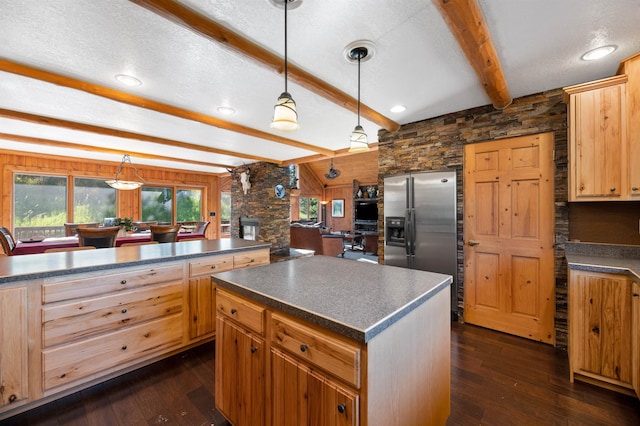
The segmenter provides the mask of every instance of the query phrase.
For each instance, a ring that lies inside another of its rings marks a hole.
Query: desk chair
[[[99,223],[95,222],[96,223],[64,223],[65,231],[65,235],[68,236],[73,236],[77,235],[77,229],[80,228],[97,228],[99,227]]]
[[[151,235],[151,241],[157,241],[160,243],[165,243],[176,242],[178,233],[182,225],[179,224],[175,225],[150,225]]]
[[[77,247],[63,247],[46,249],[43,253],[65,252],[74,251],[95,250],[97,248],[93,246],[79,246]]]
[[[16,246],[16,242],[11,233],[6,227],[0,227],[0,245],[2,246],[3,250],[6,255],[11,255]]]
[[[118,233],[121,227],[117,226],[116,227],[94,228],[77,228],[79,243],[79,247],[89,246],[93,246],[96,248],[104,248],[115,247],[116,239]]]

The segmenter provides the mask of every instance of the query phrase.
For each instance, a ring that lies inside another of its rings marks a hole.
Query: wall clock
[[[283,198],[285,195],[285,189],[283,185],[281,184],[277,184],[274,190],[276,197],[281,198]]]

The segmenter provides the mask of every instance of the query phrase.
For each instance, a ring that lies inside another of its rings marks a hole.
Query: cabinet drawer
[[[136,360],[144,356],[163,351],[172,346],[177,346],[182,343],[183,329],[182,314],[177,314],[104,335],[99,336],[49,350],[43,351],[43,383],[44,389],[48,389],[99,373],[126,362]]]
[[[264,332],[264,308],[246,300],[219,289],[216,289],[216,307],[217,311],[231,318],[240,324],[262,335]]]
[[[275,313],[271,317],[271,335],[273,343],[304,359],[310,363],[317,366],[356,387],[360,388],[360,369],[361,351],[358,346],[327,335],[326,332],[319,332],[295,320],[283,317]]]
[[[99,333],[111,331],[124,327],[163,316],[174,314],[182,312],[183,302],[183,284],[179,281],[167,284],[145,287],[137,290],[117,293],[105,296],[87,299],[46,307],[42,311],[43,346],[47,347],[67,342],[81,338],[86,338]]]
[[[113,274],[106,273],[102,274],[78,275],[76,280],[73,276],[58,277],[46,280],[42,287],[42,293],[43,303],[48,303],[85,297],[89,297],[119,291],[125,291],[130,289],[159,283],[179,280],[183,280],[183,269],[181,264],[175,264],[170,266],[161,266],[134,270]]]
[[[270,260],[269,249],[264,249],[262,250],[258,250],[241,253],[237,254],[233,256],[233,268],[238,269],[257,266],[269,264]]]
[[[232,270],[234,263],[234,259],[232,255],[221,255],[219,256],[209,257],[205,259],[191,262],[189,264],[189,271],[190,277],[194,277],[214,273]]]

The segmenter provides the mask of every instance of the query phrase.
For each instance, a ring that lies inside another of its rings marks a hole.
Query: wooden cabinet
[[[640,398],[640,284],[637,282],[633,282],[632,287],[632,318],[633,322],[632,327],[632,370],[633,378],[632,376],[633,387],[637,396]]]
[[[51,278],[46,280],[42,287],[43,302],[42,309],[42,353],[43,387],[45,391],[61,386],[71,386],[103,374],[116,366],[131,364],[157,353],[181,346],[183,342],[183,267],[180,263],[152,268],[135,268],[126,272],[88,277],[84,275]]]
[[[564,88],[565,100],[568,104],[569,140],[569,201],[597,201],[628,200],[640,196],[639,182],[631,183],[629,171],[633,169],[629,155],[630,149],[627,126],[627,79],[626,74],[585,84]]]
[[[271,353],[272,391],[272,425],[320,425],[324,426],[345,425],[350,425],[354,426],[358,424],[359,402],[358,395],[337,384],[325,375],[314,371],[304,364],[276,349],[272,349]]]
[[[585,271],[569,270],[569,357],[571,382],[575,378],[626,393],[634,393],[634,373],[637,373],[637,352],[637,322],[634,327],[634,317],[638,316],[636,298],[637,285],[628,275],[609,274]]]
[[[5,408],[9,409],[26,401],[28,397],[27,374],[28,374],[27,355],[27,287],[19,287],[0,291],[0,348],[2,348],[0,356],[0,413]]]
[[[217,307],[217,326],[215,368],[216,381],[215,386],[216,407],[234,425],[265,425],[265,389],[266,349],[263,335],[264,317],[264,308],[223,291],[218,290]]]

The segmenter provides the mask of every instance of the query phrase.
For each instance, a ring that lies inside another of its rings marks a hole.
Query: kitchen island
[[[444,425],[450,413],[450,294],[451,276],[395,267],[354,262],[323,256],[315,256],[248,270],[226,272],[212,275],[217,287],[216,407],[235,425],[332,424],[367,425],[412,424]]]
[[[198,240],[173,243],[15,256],[0,257],[0,420],[114,377],[215,338],[215,288],[210,277],[212,272],[252,267],[269,263],[270,244],[236,239]]]

